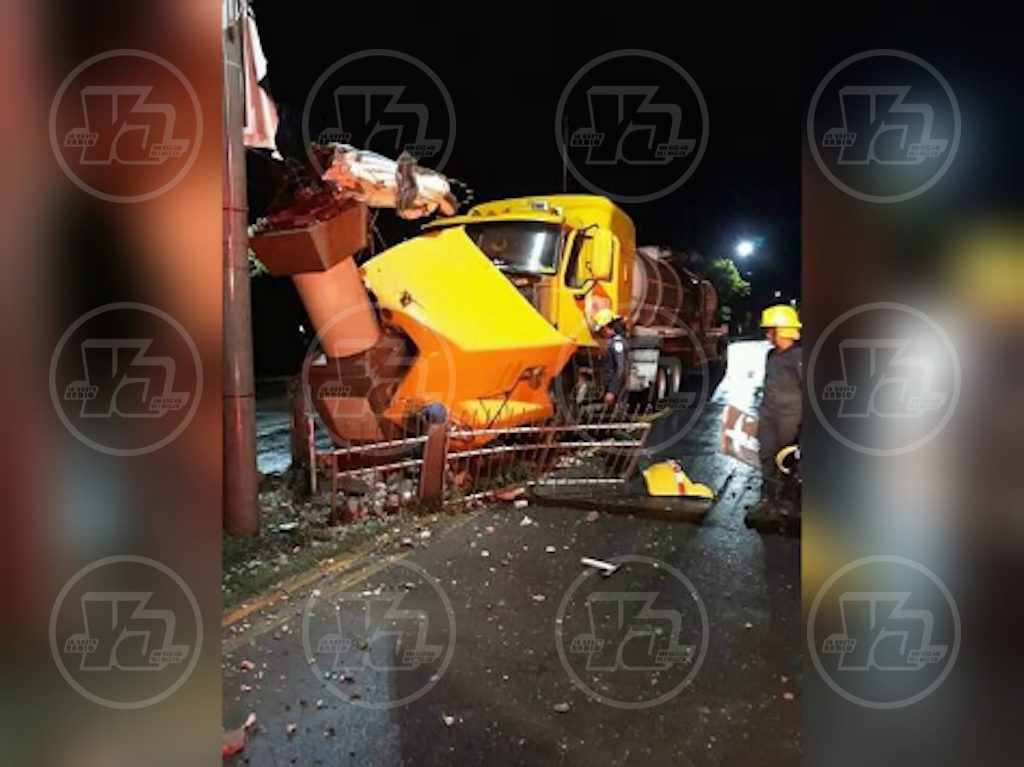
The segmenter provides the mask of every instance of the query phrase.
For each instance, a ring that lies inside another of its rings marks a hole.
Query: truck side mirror
[[[619,246],[618,239],[609,229],[597,228],[590,237],[589,250],[587,254],[587,264],[588,278],[600,281],[609,281],[613,275],[615,253]]]

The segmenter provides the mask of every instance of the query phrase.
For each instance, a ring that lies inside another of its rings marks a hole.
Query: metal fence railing
[[[648,409],[592,408],[571,421],[562,420],[505,428],[465,429],[456,425],[434,424],[425,434],[365,444],[317,449],[313,415],[293,419],[293,459],[308,463],[309,485],[315,493],[323,481],[330,494],[332,523],[338,524],[345,517],[354,522],[369,513],[385,516],[417,503],[442,504],[449,501],[474,502],[502,495],[512,488],[612,486],[624,483],[635,469],[651,428]]]

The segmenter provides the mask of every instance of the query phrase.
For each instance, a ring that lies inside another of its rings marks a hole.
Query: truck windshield
[[[476,246],[502,270],[515,273],[550,274],[557,271],[560,230],[557,224],[525,222],[502,222],[471,224],[465,225],[465,231]]]

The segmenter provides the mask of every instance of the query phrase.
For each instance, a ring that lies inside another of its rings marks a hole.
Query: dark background
[[[701,10],[700,19],[684,20],[676,6],[618,9],[613,17],[593,6],[525,6],[516,14],[502,14],[478,6],[471,12],[440,17],[435,6],[424,6],[419,16],[397,9],[390,15],[374,4],[353,5],[255,2],[254,9],[269,67],[269,85],[283,115],[278,143],[285,154],[301,152],[300,119],[307,95],[321,73],[341,58],[362,49],[389,48],[409,53],[433,68],[450,92],[458,121],[454,150],[443,172],[472,186],[476,201],[562,191],[563,164],[554,137],[554,118],[560,94],[576,71],[594,57],[621,48],[642,48],[668,56],[689,72],[703,92],[709,111],[710,133],[706,152],[696,172],[676,191],[654,202],[623,205],[636,224],[638,244],[660,244],[709,256],[732,255],[736,241],[745,236],[763,237],[758,253],[742,266],[753,271],[753,305],[765,304],[779,289],[785,298],[800,298],[800,94],[798,32],[795,9],[764,11],[760,17],[744,10],[742,28],[735,27],[735,9]],[[261,277],[252,284],[257,372],[263,376],[297,371],[306,346],[296,331],[304,313],[288,279]],[[379,217],[388,244],[416,232],[416,225],[400,224],[388,210]],[[567,192],[588,192],[569,173]],[[260,189],[250,189],[251,204],[258,206]]]

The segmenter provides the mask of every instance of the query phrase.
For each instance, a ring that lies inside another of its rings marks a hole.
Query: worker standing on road
[[[604,308],[596,313],[593,321],[596,334],[605,342],[605,346],[602,359],[602,382],[604,389],[603,401],[605,405],[613,406],[621,400],[627,389],[629,370],[629,344],[624,320],[610,309]]]
[[[775,305],[763,310],[761,324],[772,347],[767,356],[759,417],[758,437],[760,446],[759,455],[762,477],[761,500],[748,512],[747,519],[793,516],[798,512],[796,504],[786,496],[787,480],[776,465],[776,455],[783,448],[796,442],[801,424],[802,396],[802,355],[800,341],[802,324],[796,310],[788,305]]]

